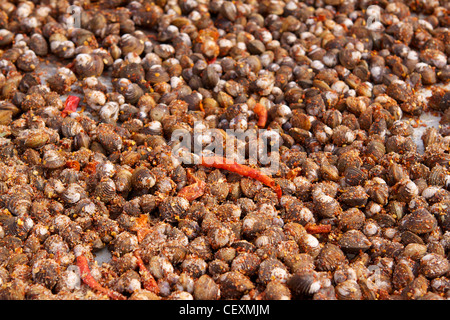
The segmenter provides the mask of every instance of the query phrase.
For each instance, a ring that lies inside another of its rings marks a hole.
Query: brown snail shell
[[[195,299],[200,300],[218,300],[220,297],[220,287],[208,274],[203,275],[195,281],[193,295]]]
[[[163,82],[169,82],[170,78],[170,76],[165,69],[160,66],[156,65],[153,65],[146,73],[145,78],[149,83],[153,85],[156,84]]]
[[[8,45],[13,41],[14,37],[14,33],[6,29],[0,29],[0,46],[4,46]]]
[[[359,186],[353,186],[347,187],[342,190],[341,194],[338,199],[342,203],[348,206],[353,207],[362,207],[366,205],[369,197],[364,188],[363,187],[358,185]]]
[[[148,189],[152,188],[155,184],[156,182],[156,178],[154,175],[148,168],[144,167],[138,167],[133,171],[131,179],[132,186],[137,189]]]
[[[97,196],[99,200],[106,203],[112,200],[116,195],[116,186],[113,180],[109,178],[102,178],[97,185],[95,191],[95,195]]]
[[[61,126],[61,130],[65,138],[66,137],[73,137],[83,131],[83,128],[81,124],[76,120],[70,117],[66,117],[62,122]]]
[[[443,186],[447,186],[448,184],[449,178],[448,171],[442,166],[438,164],[432,168],[428,178],[427,180],[430,185],[438,186],[442,187]]]
[[[129,63],[122,67],[119,72],[119,77],[128,79],[133,82],[138,84],[145,80],[145,71],[141,64],[135,63]]]
[[[342,212],[342,210],[341,206],[337,200],[330,196],[322,192],[318,192],[313,194],[314,205],[314,209],[320,216],[329,218],[334,217],[338,215]]]
[[[400,226],[405,229],[411,232],[418,234],[422,234],[432,232],[437,225],[437,220],[429,211],[424,208],[420,208],[415,210],[411,213],[402,218],[400,222]]]
[[[255,287],[252,281],[247,277],[239,272],[235,271],[230,271],[221,275],[218,280],[220,286],[222,298],[236,299],[241,297]]]
[[[103,73],[104,65],[102,58],[100,56],[93,54],[89,54],[83,53],[76,56],[74,63],[74,69],[77,74],[78,75],[83,78],[94,76],[99,76]]]
[[[118,170],[114,178],[115,183],[117,192],[127,192],[131,189],[132,183],[132,174],[130,170],[123,168]]]
[[[45,145],[50,140],[50,136],[49,135],[46,131],[39,129],[28,129],[23,132],[23,135],[22,132],[18,138],[18,139],[22,141],[24,146],[28,148],[38,149]]]
[[[87,196],[85,189],[77,183],[70,183],[67,187],[60,195],[61,198],[65,203],[70,204],[75,204],[79,201]]]
[[[50,49],[52,53],[61,58],[67,59],[72,58],[75,54],[75,45],[74,43],[63,36],[59,37],[54,37],[54,35],[53,34],[49,40],[50,42]],[[56,40],[51,38],[57,38]]]
[[[32,51],[35,52],[36,55],[41,56],[46,56],[48,53],[49,47],[47,42],[43,35],[42,35],[38,33],[34,33],[30,38],[29,46]]]
[[[123,34],[120,40],[120,47],[122,51],[122,55],[125,56],[129,53],[133,52],[139,55],[143,52],[145,47],[144,43],[145,42],[140,39],[130,34]]]
[[[397,189],[396,196],[399,201],[408,202],[413,198],[417,196],[419,192],[419,190],[417,186],[414,182],[407,178],[405,178],[397,183],[393,188]]]
[[[43,154],[42,161],[44,168],[50,169],[54,169],[59,168],[64,166],[66,162],[64,155],[60,152],[56,150],[48,150]]]
[[[42,284],[49,289],[52,289],[56,284],[59,278],[60,270],[60,264],[56,260],[52,259],[40,259],[33,264],[32,270],[32,274],[33,280],[37,282]]]
[[[345,256],[341,249],[337,246],[328,242],[321,250],[315,261],[318,270],[323,271],[333,271],[345,262]]]
[[[6,203],[6,206],[10,212],[14,215],[18,216],[22,216],[28,213],[31,206],[32,205],[31,198],[26,194],[18,193],[20,194],[12,194],[8,199]]]
[[[376,177],[365,183],[364,187],[367,193],[372,200],[382,205],[383,205],[387,204],[389,195],[389,187],[383,179]]]
[[[312,271],[305,271],[296,273],[290,277],[287,283],[288,286],[291,290],[296,296],[308,296],[312,295],[318,291],[321,287],[317,272],[310,270]]]
[[[350,230],[345,232],[339,240],[339,245],[341,249],[345,252],[351,253],[355,252],[359,252],[360,250],[364,252],[370,248],[372,244],[362,232],[358,230]]]
[[[98,133],[97,139],[101,144],[108,152],[112,153],[116,151],[120,151],[122,149],[123,145],[122,139],[120,135],[115,132],[108,130],[101,129]]]
[[[35,70],[39,64],[39,60],[33,50],[27,50],[21,55],[20,55],[16,62],[17,67],[21,70],[26,72],[30,72]]]

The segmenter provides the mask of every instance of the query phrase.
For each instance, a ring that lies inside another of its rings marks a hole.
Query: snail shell
[[[181,197],[169,197],[159,206],[159,212],[161,219],[162,219],[168,222],[176,222],[178,217],[183,217],[186,211],[189,207],[189,202],[185,199]]]
[[[317,193],[313,193],[313,197],[314,207],[315,211],[321,216],[323,217],[330,218],[334,217],[342,212],[342,209],[338,201],[332,197],[328,195],[323,192],[319,192]]]
[[[0,29],[0,46],[4,46],[8,45],[13,41],[14,37],[14,33],[6,29]]]
[[[123,144],[121,136],[115,132],[111,130],[106,130],[102,129],[98,131],[97,141],[110,153],[111,153],[122,150]]]
[[[121,78],[125,78],[135,83],[140,83],[145,80],[145,73],[144,69],[141,64],[137,63],[129,63],[122,67],[119,71],[119,77]]]
[[[83,131],[83,128],[81,124],[76,120],[70,117],[65,117],[61,124],[61,131],[64,136],[64,137],[68,138],[73,137]]]
[[[282,283],[286,283],[288,276],[288,272],[287,268],[279,259],[269,258],[262,261],[258,270],[258,282],[265,284],[273,280],[276,280]]]
[[[76,56],[74,63],[74,67],[75,71],[79,76],[83,78],[93,76],[100,76],[102,73],[104,68],[104,64],[100,56],[92,54],[83,53]]]
[[[436,164],[432,169],[430,173],[428,178],[428,182],[430,185],[443,187],[443,186],[447,187],[449,179],[448,171],[442,166],[438,164]]]
[[[133,52],[139,55],[143,53],[145,47],[144,43],[145,42],[140,39],[130,34],[123,34],[120,40],[120,47],[122,51],[122,55],[125,56],[132,52]]]
[[[394,187],[397,191],[396,196],[399,201],[408,202],[413,198],[417,196],[419,192],[419,190],[417,186],[414,182],[407,178],[398,182]]]
[[[359,168],[353,167],[349,167],[344,171],[345,181],[348,185],[353,186],[359,185],[365,181],[366,181],[368,176],[366,172],[365,172]]]
[[[221,294],[222,298],[227,299],[237,299],[255,287],[252,281],[246,276],[236,271],[230,271],[221,275],[218,280],[220,286]]]
[[[31,36],[29,44],[30,49],[37,55],[40,56],[46,56],[48,53],[48,48],[49,50],[48,44],[44,36],[38,33],[36,33]]]
[[[66,39],[67,40],[60,41],[56,40],[52,41],[50,41],[50,48],[51,52],[58,56],[58,57],[66,59],[72,58],[75,54],[75,45],[73,42]]]
[[[133,174],[127,169],[119,169],[116,174],[114,178],[114,180],[116,184],[116,188],[117,192],[126,192],[130,191],[131,187],[131,178]]]
[[[38,149],[46,144],[50,139],[50,137],[48,133],[43,130],[39,129],[28,129],[22,132],[18,138],[18,140],[22,141],[24,146],[28,148]],[[21,137],[24,136],[23,138]]]
[[[76,183],[70,183],[64,190],[60,195],[60,197],[65,203],[70,204],[75,204],[79,201],[87,196],[86,192],[83,187]]]
[[[148,189],[152,188],[155,184],[156,182],[156,178],[154,175],[148,168],[144,167],[137,167],[133,172],[131,179],[132,186],[137,189]]]
[[[140,98],[144,95],[144,92],[142,88],[137,84],[132,82],[128,79],[124,78],[120,78],[120,79],[115,81],[115,85],[117,92],[118,92],[124,96],[126,102],[132,104],[134,104],[138,102]]]
[[[215,283],[215,282],[209,275],[205,274],[196,280],[194,284],[193,295],[196,300],[218,300],[220,297],[220,290],[219,285]]]
[[[102,106],[99,112],[100,118],[106,123],[114,123],[117,121],[119,114],[119,105],[117,102],[111,101],[107,103],[103,106]]]
[[[302,296],[309,296],[315,293],[321,288],[321,284],[319,280],[318,273],[314,271],[303,271],[295,274],[290,277],[287,283],[288,286],[295,295]]]
[[[42,158],[42,161],[44,168],[51,169],[56,169],[64,166],[66,162],[66,160],[64,156],[61,152],[54,150],[46,150]]]
[[[95,190],[95,193],[99,200],[106,203],[112,200],[116,195],[116,186],[113,180],[109,178],[103,178],[98,184]]]
[[[337,269],[337,268],[345,263],[345,256],[341,249],[336,245],[329,243],[328,242],[321,250],[319,254],[316,259],[316,265],[318,270],[325,271],[333,271]]]
[[[153,85],[164,82],[169,82],[170,80],[170,75],[166,72],[164,68],[163,68],[159,65],[153,65],[146,73],[145,78],[149,83]]]
[[[6,203],[6,207],[13,215],[18,216],[22,216],[28,213],[32,205],[31,198],[29,195],[21,193],[17,194],[12,194],[8,199]]]
[[[235,257],[231,263],[231,270],[234,271],[238,271],[244,274],[245,275],[250,276],[256,273],[260,264],[261,260],[260,259],[256,254],[243,252],[239,254]]]
[[[366,182],[364,186],[366,191],[366,192],[372,200],[379,204],[384,205],[388,203],[389,191],[389,187],[386,182],[382,179],[377,177],[374,178]]]
[[[74,136],[74,145],[73,145],[76,150],[78,150],[82,148],[87,148],[88,150],[91,141],[89,135],[83,132],[80,132]]]
[[[436,219],[429,211],[424,208],[418,208],[411,213],[403,217],[400,221],[400,227],[405,229],[416,234],[420,234],[429,233],[434,230],[438,223]]]
[[[30,72],[35,70],[39,63],[39,60],[36,55],[34,51],[30,50],[27,50],[17,59],[16,64],[19,69],[26,72]]]

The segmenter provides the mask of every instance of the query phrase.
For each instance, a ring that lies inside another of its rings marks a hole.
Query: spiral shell
[[[219,285],[215,283],[215,282],[209,275],[205,274],[206,275],[203,275],[195,282],[193,291],[193,295],[196,300],[218,300],[220,297],[220,290]]]
[[[95,195],[97,196],[99,200],[106,203],[112,200],[116,195],[116,186],[113,180],[109,178],[102,178],[101,180],[96,187],[95,191]]]
[[[115,86],[117,91],[124,96],[126,102],[132,104],[133,104],[137,103],[142,96],[143,96],[144,92],[141,87],[137,84],[132,82],[128,79],[124,78],[121,78],[116,81],[115,82]]]
[[[383,179],[376,177],[365,183],[364,187],[367,193],[372,200],[382,205],[383,205],[387,204],[389,196],[389,187]]]
[[[146,73],[145,78],[149,83],[153,85],[164,82],[169,82],[170,78],[170,76],[164,68],[163,68],[159,65],[153,65]]]
[[[64,136],[65,137],[70,138],[68,137],[73,137],[83,131],[83,127],[82,126],[77,120],[70,117],[65,117],[61,124],[61,131]]]
[[[234,271],[238,271],[244,274],[245,275],[250,276],[256,273],[260,263],[260,259],[256,254],[252,253],[247,253],[243,252],[236,256],[231,263],[231,270]]]
[[[296,273],[289,278],[287,282],[287,285],[296,296],[310,296],[317,292],[321,288],[321,284],[319,280],[318,273],[314,271],[304,271],[302,272]]]
[[[121,136],[117,133],[111,130],[105,129],[104,130],[103,128],[99,130],[97,137],[97,141],[100,142],[103,147],[110,153],[111,153],[122,150],[123,144]]]
[[[436,164],[431,170],[431,171],[427,180],[430,185],[443,187],[443,186],[447,187],[449,183],[450,179],[450,177],[447,170],[442,166],[438,164]]]
[[[133,82],[138,84],[145,80],[145,71],[141,64],[137,63],[129,63],[125,65],[119,70],[119,78],[125,78]]]
[[[74,67],[75,71],[80,77],[84,78],[92,76],[99,76],[103,73],[104,65],[102,59],[98,55],[82,53],[76,56],[74,63]]]
[[[218,280],[220,286],[222,298],[229,299],[236,299],[241,297],[255,287],[251,280],[246,276],[236,271],[229,271],[220,276]]]
[[[65,165],[66,161],[65,157],[61,151],[53,150],[48,150],[44,152],[42,159],[42,163],[44,167],[44,168],[51,169],[55,169],[63,167]]]
[[[406,178],[398,182],[394,187],[397,191],[396,194],[397,199],[400,201],[408,202],[419,194],[419,190],[417,186],[414,182],[409,179]]]
[[[126,192],[130,191],[132,184],[132,175],[131,171],[125,168],[120,168],[122,169],[118,169],[116,175],[115,173],[114,179],[116,187],[117,192]]]
[[[156,178],[154,175],[148,168],[144,167],[138,167],[133,171],[131,179],[132,186],[137,189],[148,189],[152,188],[155,184],[156,182]]]
[[[82,186],[81,186],[77,183],[70,183],[64,190],[60,195],[60,198],[67,204],[71,204],[69,205],[75,204],[79,201],[83,199],[87,196],[86,192]]]
[[[14,33],[6,29],[0,29],[0,46],[4,46],[8,45],[13,41],[14,37]]]
[[[99,114],[101,119],[106,123],[114,123],[117,121],[119,114],[119,105],[117,102],[111,101],[103,105],[100,109]]]
[[[58,56],[58,57],[68,59],[68,58],[72,58],[75,54],[75,44],[71,41],[67,40],[67,38],[63,37],[63,39],[59,40],[52,40],[50,37],[50,48],[51,52]]]
[[[323,217],[329,218],[334,217],[340,214],[342,210],[341,206],[337,200],[323,192],[319,191],[320,192],[313,193],[314,211],[318,214]]]
[[[37,67],[39,63],[39,59],[37,57],[35,52],[31,50],[27,50],[21,55],[20,55],[16,62],[17,67],[21,70],[28,72],[34,71]]]
[[[14,194],[10,195],[6,203],[6,207],[11,213],[12,214],[16,216],[23,216],[28,213],[31,207],[32,203],[31,198],[28,194],[24,193],[20,193],[18,194]]]
[[[30,41],[29,46],[32,51],[35,52],[36,55],[41,56],[46,56],[48,52],[49,47],[47,42],[43,35],[42,35],[38,33],[34,33],[30,38]]]
[[[36,149],[40,148],[49,142],[50,138],[49,134],[44,130],[40,129],[29,129],[22,132],[21,132],[19,137],[16,139],[21,140],[21,141],[25,147]]]
[[[130,34],[123,34],[121,38],[119,43],[122,51],[122,55],[125,56],[132,52],[136,53],[138,55],[142,54],[145,48],[144,41]]]

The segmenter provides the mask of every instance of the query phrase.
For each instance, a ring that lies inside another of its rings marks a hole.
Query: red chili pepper
[[[306,231],[310,234],[328,233],[331,232],[331,225],[315,225],[309,224],[305,226]]]
[[[77,171],[80,171],[80,165],[78,161],[74,160],[67,160],[65,165],[66,165],[67,168],[69,168],[73,169]]]
[[[66,117],[69,114],[76,111],[77,108],[80,101],[80,98],[76,96],[69,95],[66,100],[64,109],[61,114],[62,117]]]
[[[97,165],[99,163],[96,161],[91,161],[84,167],[83,171],[91,175],[94,174],[95,174]]]
[[[217,156],[212,156],[210,157],[203,157],[201,164],[206,167],[210,167],[227,170],[233,172],[240,174],[240,175],[252,178],[261,182],[275,191],[279,200],[282,195],[282,191],[280,186],[270,177],[262,173],[258,170],[235,162],[229,163],[228,164],[225,158]]]
[[[192,180],[194,180],[194,183],[185,187],[178,192],[177,196],[182,197],[188,200],[188,201],[192,201],[200,197],[204,194],[204,190],[206,186],[205,182],[197,178],[193,175],[192,174],[190,170],[187,171],[188,177]]]
[[[152,275],[147,269],[138,251],[134,251],[134,256],[136,257],[141,277],[142,277],[143,283],[145,289],[156,294],[160,293],[159,292],[159,288],[156,281]]]
[[[217,58],[215,57],[209,60],[206,61],[208,62],[206,63],[211,64],[215,62]]]
[[[110,289],[104,287],[99,284],[93,277],[90,271],[87,258],[83,255],[79,255],[76,259],[76,264],[80,270],[80,275],[83,282],[91,288],[102,293],[115,300],[126,300],[126,297],[119,293]]]
[[[257,115],[258,117],[258,121],[257,123],[258,127],[263,128],[267,125],[266,124],[268,117],[267,109],[261,104],[257,102],[253,110]]]

